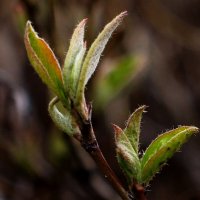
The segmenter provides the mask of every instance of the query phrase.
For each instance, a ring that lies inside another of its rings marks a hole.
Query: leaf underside
[[[138,176],[140,176],[140,161],[137,154],[133,148],[130,141],[129,140],[121,128],[115,125],[113,125],[113,127],[115,131],[115,137],[116,147],[117,159],[119,164],[121,168],[125,174],[129,183],[130,184],[131,184],[133,180],[138,180]]]
[[[65,91],[68,92],[72,99],[75,99],[75,97],[78,81],[79,83],[79,77],[82,65],[82,63],[85,53],[86,49],[86,45],[84,42],[84,38],[85,26],[87,19],[83,19],[78,25],[74,31],[72,37],[70,41],[70,45],[65,59],[63,71],[63,76]]]
[[[66,133],[70,136],[74,136],[72,135],[75,134],[80,133],[80,131],[77,124],[76,123],[74,118],[71,114],[71,113],[66,110],[65,109],[65,114],[62,113],[57,109],[56,104],[58,100],[56,96],[55,98],[51,99],[53,100],[49,103],[49,107],[48,110],[53,122],[55,123],[58,128],[62,131]]]

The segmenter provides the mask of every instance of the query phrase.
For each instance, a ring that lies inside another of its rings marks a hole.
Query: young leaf
[[[116,145],[117,159],[119,164],[121,168],[125,174],[127,178],[129,184],[131,184],[133,180],[138,181],[138,178],[140,181],[140,161],[137,154],[133,148],[129,140],[121,128],[115,125],[113,125],[113,127],[115,131],[115,139]]]
[[[101,54],[105,47],[114,30],[116,29],[123,19],[127,14],[127,12],[123,12],[116,17],[108,24],[107,24],[103,30],[98,36],[91,46],[89,50],[83,63],[82,69],[81,70],[80,77],[77,89],[76,104],[78,104],[79,109],[83,116],[87,118],[87,107],[85,102],[84,91],[86,85],[88,81],[91,77],[95,70],[99,61]]]
[[[68,83],[70,85],[69,92],[71,98],[75,101],[75,97],[77,89],[77,87],[79,80],[80,73],[82,65],[83,60],[86,50],[86,42],[76,57],[75,61],[74,62],[72,70],[70,75],[70,79]]]
[[[65,115],[60,112],[57,108],[55,104],[58,102],[58,98],[56,97],[54,98],[53,98],[49,104],[48,110],[53,122],[55,123],[58,128],[62,131],[66,133],[70,136],[74,136],[72,135],[75,134],[80,133],[79,127],[78,126],[75,121],[75,120],[71,114],[66,109],[65,112],[66,112]]]
[[[129,117],[126,128],[125,127],[124,132],[131,144],[136,153],[138,153],[139,143],[140,130],[141,124],[142,113],[143,113],[146,107],[147,106],[141,106]]]
[[[189,137],[198,132],[198,128],[191,126],[182,126],[175,129],[165,133],[157,137],[150,145],[145,152],[141,160],[141,183],[148,183],[166,162],[168,159],[172,157],[175,152],[179,150],[182,145],[187,141]]]
[[[108,24],[107,24],[103,30],[98,36],[91,46],[88,52],[83,64],[83,68],[81,72],[81,77],[80,77],[84,84],[82,85],[86,85],[91,76],[94,72],[99,61],[101,54],[103,51],[109,39],[114,31],[119,25],[127,14],[126,10],[125,12],[123,12],[117,16]]]
[[[64,64],[63,73],[63,77],[65,90],[69,92],[71,88],[71,86],[72,82],[77,81],[75,82],[79,81],[75,79],[74,74],[80,73],[81,66],[83,57],[84,57],[85,52],[86,48],[86,45],[84,45],[84,40],[83,42],[84,36],[85,26],[87,19],[83,19],[78,25],[74,31],[74,32],[71,39],[69,49],[66,56]],[[71,80],[71,81],[68,80],[72,79]]]
[[[37,33],[34,30],[30,22],[28,21],[26,25],[25,34],[24,41],[25,39],[25,44],[28,56],[31,63],[35,70],[46,85],[55,92],[57,96],[63,100],[65,99],[63,85],[62,75],[61,71],[60,66],[53,52],[49,46],[42,38],[38,37]]]

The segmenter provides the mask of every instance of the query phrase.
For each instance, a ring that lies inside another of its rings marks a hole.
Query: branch
[[[108,180],[112,186],[114,190],[118,193],[123,200],[130,200],[128,192],[126,191],[111,168],[110,167],[103,155],[96,139],[96,137],[94,133],[91,121],[91,117],[89,117],[89,120],[85,122],[82,122],[81,131],[82,135],[81,139],[79,138],[75,138],[80,142],[82,146],[90,155],[96,163],[97,165]],[[90,111],[91,113],[91,108]]]
[[[136,196],[136,199],[141,200],[147,200],[146,196],[145,195],[145,190],[143,186],[139,184],[135,183],[134,183],[132,187],[133,192]]]

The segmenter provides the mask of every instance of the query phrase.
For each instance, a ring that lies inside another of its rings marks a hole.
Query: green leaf
[[[69,89],[69,93],[71,97],[74,101],[75,103],[75,100],[79,78],[80,74],[83,61],[84,56],[86,51],[86,42],[85,44],[80,51],[76,57],[75,62],[74,60],[74,65],[71,72],[70,77],[69,83],[70,87]]]
[[[122,170],[125,174],[127,178],[129,184],[131,184],[133,180],[137,181],[140,180],[140,161],[137,154],[133,148],[129,140],[121,128],[115,125],[113,125],[113,127],[115,131],[115,137],[116,147],[117,159],[120,166]]]
[[[69,49],[66,56],[64,64],[63,73],[64,86],[66,91],[72,95],[69,95],[75,97],[75,89],[70,87],[77,85],[82,64],[82,61],[86,50],[86,46],[84,43],[84,36],[85,26],[87,19],[83,19],[78,25],[74,31],[74,32],[71,39]]]
[[[139,142],[140,131],[142,115],[146,107],[147,106],[142,106],[133,112],[133,113],[129,118],[125,130],[124,128],[124,132],[131,144],[135,152],[138,154]]]
[[[61,69],[59,64],[53,52],[49,46],[42,38],[38,37],[37,33],[34,30],[31,24],[32,23],[28,21],[26,25],[25,34],[24,41],[25,39],[25,44],[28,56],[31,63],[35,70],[46,85],[55,92],[55,93],[61,100],[65,101],[65,98],[63,84]]]
[[[84,86],[86,85],[88,81],[91,77],[95,70],[100,58],[101,54],[103,51],[109,39],[114,31],[119,25],[127,14],[127,12],[125,11],[117,16],[108,24],[107,24],[103,30],[98,36],[91,46],[87,54],[83,64],[83,68],[81,72],[81,79],[83,79]]]
[[[141,183],[148,183],[167,161],[168,159],[172,157],[175,152],[179,150],[182,145],[189,139],[189,137],[198,132],[198,128],[191,126],[182,126],[175,129],[158,136],[150,145],[145,152],[141,160]]]
[[[80,77],[77,90],[76,105],[77,103],[78,107],[84,118],[88,119],[88,114],[87,107],[85,102],[85,98],[84,93],[85,87],[89,79],[90,79],[96,68],[103,50],[104,50],[105,46],[106,45],[114,30],[116,29],[123,19],[127,14],[127,12],[123,12],[116,17],[108,24],[107,24],[103,30],[98,36],[91,46],[86,56],[81,70]]]
[[[65,108],[65,114],[63,114],[57,109],[56,104],[58,102],[58,98],[56,97],[54,98],[53,98],[49,104],[48,110],[53,122],[55,123],[58,128],[62,131],[66,133],[70,136],[73,136],[75,134],[80,134],[80,130],[74,118],[71,114],[72,113],[68,112]]]

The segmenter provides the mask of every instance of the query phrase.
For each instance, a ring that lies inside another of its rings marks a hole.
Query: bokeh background
[[[66,54],[72,32],[76,24],[86,17],[88,18],[86,37],[88,47],[106,23],[123,10],[127,10],[129,14],[112,37],[104,52],[98,68],[87,88],[88,101],[92,101],[94,109],[93,116],[94,127],[101,147],[108,161],[125,185],[124,177],[116,163],[113,131],[111,126],[111,122],[123,127],[129,115],[140,105],[144,104],[149,106],[143,118],[141,141],[141,149],[145,150],[148,145],[158,134],[181,125],[194,125],[200,127],[200,1],[194,0],[78,0],[0,0],[0,7],[0,200],[103,200],[120,199],[115,193],[98,170],[94,163],[75,141],[57,130],[52,123],[47,112],[48,103],[52,96],[33,70],[27,58],[23,41],[24,26],[27,19],[31,20],[34,27],[39,33],[50,45],[55,52],[61,64]],[[190,140],[169,162],[150,184],[147,197],[151,200],[200,200],[200,138],[198,134]]]

